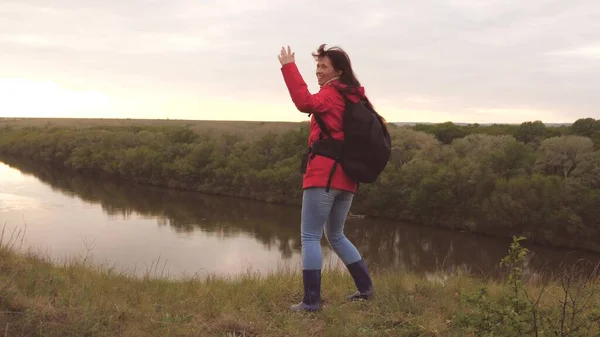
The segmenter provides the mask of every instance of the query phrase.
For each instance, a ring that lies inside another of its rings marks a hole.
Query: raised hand
[[[295,53],[291,52],[291,50],[290,46],[287,46],[287,51],[283,46],[280,53],[278,56],[280,62],[282,66],[289,63],[295,62]]]

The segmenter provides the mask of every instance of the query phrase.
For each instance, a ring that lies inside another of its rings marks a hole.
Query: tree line
[[[588,118],[578,120],[570,126],[548,127],[538,121],[512,125],[456,125],[452,123],[406,126],[390,125],[393,148],[390,162],[376,183],[361,185],[351,212],[400,220],[426,226],[440,226],[500,236],[523,235],[533,242],[600,251],[600,219],[595,215],[600,206],[600,121]],[[134,182],[287,204],[301,205],[301,190],[300,157],[307,144],[308,123],[298,123],[297,129],[265,132],[262,136],[249,138],[239,133],[198,133],[185,126],[143,126],[74,128],[70,127],[6,127],[0,130],[0,154],[25,157],[45,165],[66,168],[88,173],[103,173]]]

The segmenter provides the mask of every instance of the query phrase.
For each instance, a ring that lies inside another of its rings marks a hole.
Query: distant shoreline
[[[213,123],[234,124],[238,123],[259,124],[269,123],[295,125],[307,122],[305,121],[296,122],[290,121],[265,121],[243,120],[228,120],[172,119],[168,118],[164,119],[158,118],[107,118],[65,117],[0,117],[0,124],[4,121],[27,121],[50,122],[54,123],[79,121],[96,122],[101,121],[105,123],[118,121],[136,123],[154,123],[158,122],[175,123]],[[458,126],[462,126],[478,124],[482,126],[501,125],[519,125],[522,123],[509,123],[489,122],[485,123],[467,122],[451,122]],[[441,122],[426,122],[413,121],[409,122],[390,122],[399,126],[413,126],[419,124],[429,125],[442,124],[449,121]],[[574,122],[557,122],[551,123],[542,121],[547,127],[571,126]]]

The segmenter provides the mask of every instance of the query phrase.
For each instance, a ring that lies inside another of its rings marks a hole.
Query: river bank
[[[7,336],[307,336],[479,336],[491,334],[498,336],[532,336],[544,330],[544,335],[555,335],[597,336],[600,329],[600,284],[597,276],[584,278],[570,270],[561,277],[569,283],[563,290],[560,277],[548,284],[527,280],[522,284],[511,281],[523,279],[518,271],[526,252],[515,242],[507,257],[507,282],[499,282],[462,275],[437,274],[424,277],[403,273],[375,271],[373,276],[378,295],[372,301],[348,302],[344,298],[355,289],[351,279],[345,270],[324,271],[322,288],[325,305],[321,313],[290,313],[288,306],[301,299],[302,284],[300,274],[283,270],[263,276],[250,273],[234,278],[215,277],[195,278],[174,281],[160,277],[160,267],[149,271],[145,277],[137,278],[115,272],[109,267],[94,267],[84,259],[73,259],[59,263],[50,261],[42,255],[19,251],[19,239],[5,237],[0,247],[0,330]]]

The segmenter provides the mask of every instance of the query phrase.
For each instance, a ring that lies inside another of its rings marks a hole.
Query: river
[[[9,241],[10,233],[25,232],[17,243],[23,250],[31,250],[46,255],[57,263],[74,257],[137,276],[178,278],[209,275],[234,276],[250,273],[264,274],[281,270],[300,270],[300,211],[299,207],[276,205],[236,198],[220,197],[185,191],[136,185],[111,179],[75,174],[21,160],[2,158],[0,162],[0,228],[4,227],[4,242]],[[346,222],[346,233],[373,269],[402,271],[431,276],[437,271],[450,273],[467,271],[476,275],[499,277],[501,258],[506,255],[510,240],[482,236],[451,230],[416,226],[388,220],[351,218]],[[600,261],[600,254],[531,245],[527,245],[531,252],[527,260],[527,271],[532,272],[541,267],[556,271],[561,263],[584,259],[595,262]],[[344,267],[323,239],[324,268]]]

